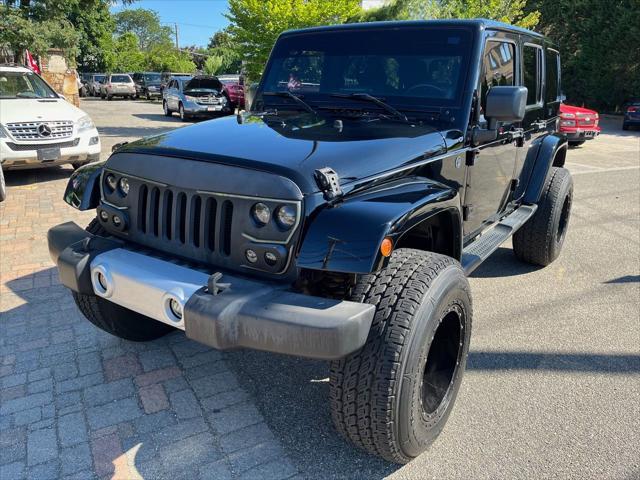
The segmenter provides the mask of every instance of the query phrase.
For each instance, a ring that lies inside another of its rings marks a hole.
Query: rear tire
[[[570,141],[568,142],[570,147],[577,147],[582,145],[586,142],[583,140],[581,141]]]
[[[513,249],[517,258],[527,263],[543,266],[550,264],[559,256],[565,239],[571,212],[573,189],[573,180],[568,170],[564,168],[551,167],[545,187],[535,213],[513,236]]]
[[[406,463],[420,454],[435,440],[443,428],[451,411],[461,383],[468,353],[472,318],[471,296],[468,282],[460,265],[452,258],[437,254],[409,249],[399,249],[392,256],[387,267],[378,272],[360,277],[350,300],[374,304],[376,311],[366,344],[358,351],[342,359],[332,362],[330,368],[330,397],[333,422],[340,433],[360,448],[393,462]]]
[[[170,333],[174,328],[133,311],[96,296],[72,292],[75,303],[86,318],[97,327],[117,337],[132,341],[148,341],[156,339]],[[93,219],[86,229],[89,233],[102,236],[108,235],[97,219]]]

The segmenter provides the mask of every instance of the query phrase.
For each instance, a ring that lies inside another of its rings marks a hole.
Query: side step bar
[[[477,237],[473,242],[463,249],[462,256],[462,267],[468,276],[503,243],[519,229],[534,214],[537,209],[537,205],[522,205],[510,214],[505,217],[493,227],[486,232]]]

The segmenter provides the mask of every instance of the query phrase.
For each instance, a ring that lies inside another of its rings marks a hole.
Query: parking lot
[[[61,200],[71,167],[6,173],[8,199],[0,205],[0,394],[0,478],[231,479],[373,479],[594,478],[631,479],[640,477],[640,164],[640,131],[622,132],[620,118],[603,118],[603,134],[596,140],[569,151],[566,166],[575,176],[574,206],[563,254],[544,270],[517,262],[506,243],[469,278],[474,296],[474,323],[468,367],[454,411],[438,441],[424,454],[403,468],[364,454],[340,438],[331,425],[328,402],[328,364],[252,351],[220,353],[186,339],[179,332],[145,345],[126,342],[99,331],[80,316],[68,292],[59,283],[47,250],[46,232],[52,225],[71,220],[85,226],[94,214],[70,208]],[[163,116],[160,102],[110,100],[82,99],[81,108],[91,115],[101,135],[103,159],[109,155],[111,145],[190,124]]]

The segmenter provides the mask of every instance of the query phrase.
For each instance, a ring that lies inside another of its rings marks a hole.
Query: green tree
[[[224,60],[221,56],[215,55],[211,55],[205,60],[204,65],[203,72],[209,75],[214,75],[222,73],[224,65]]]
[[[525,11],[527,0],[396,0],[379,8],[363,12],[360,16],[359,21],[366,21],[400,19],[436,19],[459,18],[488,18],[528,28],[534,27],[539,19],[539,13],[534,10]]]
[[[195,64],[191,59],[191,55],[187,52],[178,51],[174,48],[167,48],[160,46],[153,48],[145,54],[145,69],[152,71],[166,71],[190,73],[194,72],[196,68]]]
[[[541,17],[538,29],[557,43],[561,52],[563,89],[570,103],[581,105],[612,112],[619,111],[623,103],[631,98],[640,96],[640,9],[640,2],[636,0],[530,0],[529,8],[540,11]]]
[[[133,32],[127,32],[114,39],[112,50],[108,54],[106,61],[107,69],[112,72],[128,72],[145,70],[146,59],[145,55],[138,47],[138,38]]]
[[[158,13],[152,10],[140,8],[123,10],[115,15],[115,34],[120,35],[130,32],[136,35],[138,39],[140,49],[145,51],[159,45],[169,46],[173,43],[172,36],[172,30],[170,27],[161,25]]]
[[[225,15],[231,23],[228,30],[234,45],[234,50],[243,63],[243,67],[250,79],[257,79],[261,74],[272,47],[279,34],[286,30],[326,24],[336,24],[343,23],[359,14],[360,10],[359,0],[229,0],[229,13]]]

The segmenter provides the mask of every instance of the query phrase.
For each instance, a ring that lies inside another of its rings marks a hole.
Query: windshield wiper
[[[262,96],[274,96],[286,98],[290,98],[295,101],[298,105],[302,106],[304,109],[310,113],[316,114],[316,111],[308,104],[304,101],[298,96],[294,94],[289,91],[276,91],[272,92],[262,92]]]
[[[370,102],[375,104],[382,108],[395,117],[403,121],[403,122],[410,123],[406,115],[401,112],[392,106],[384,102],[380,99],[369,94],[365,93],[352,93],[348,94],[334,93],[329,96],[336,98],[347,98],[357,100]]]

